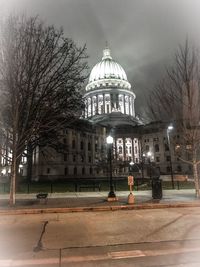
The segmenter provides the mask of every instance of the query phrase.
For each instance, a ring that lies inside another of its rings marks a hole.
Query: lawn
[[[24,182],[19,185],[17,192],[20,193],[24,193],[53,192],[74,192],[76,191],[76,187],[74,182],[68,181],[56,181],[54,182],[33,182],[29,183],[29,184]],[[191,181],[184,181],[178,182],[174,181],[175,189],[193,189],[195,184]],[[129,187],[126,179],[124,180],[116,181],[113,179],[116,192],[117,191],[124,191],[129,190]],[[134,187],[134,190],[150,190],[152,189],[150,180],[149,182],[144,182],[144,183],[137,186],[135,183]],[[105,180],[100,182],[99,182],[101,190],[102,191],[108,191],[109,187],[109,180]],[[2,184],[1,182],[0,187],[0,193],[9,193],[9,184]],[[171,181],[164,181],[163,180],[162,185],[163,190],[173,189],[172,188],[172,186]],[[93,188],[89,188],[83,187],[85,188],[81,188],[81,191],[93,191]],[[78,192],[81,186],[82,185],[87,185],[87,183],[82,183],[84,184],[78,184],[77,190]]]

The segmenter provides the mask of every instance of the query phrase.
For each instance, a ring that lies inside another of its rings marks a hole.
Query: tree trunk
[[[12,152],[12,158],[11,173],[10,190],[10,202],[9,200],[10,205],[15,205],[16,199],[16,185],[18,170],[19,164],[19,160],[17,158],[17,142],[18,138],[17,131],[17,127],[16,127],[18,119],[17,121],[17,118],[14,122],[13,131],[13,135]],[[17,117],[17,111],[16,113],[16,119]]]
[[[197,167],[197,163],[195,162],[193,162],[193,172],[195,187],[196,197],[199,198],[200,197],[199,186],[199,180]]]
[[[13,135],[13,149],[12,160],[11,173],[10,190],[10,205],[15,205],[16,199],[16,186],[17,170],[17,165],[16,148],[16,139]]]
[[[27,144],[27,182],[31,182],[32,178],[32,165],[33,151],[32,146],[29,144]]]

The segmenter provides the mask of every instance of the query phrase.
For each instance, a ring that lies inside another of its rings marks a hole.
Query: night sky
[[[184,43],[187,36],[194,45],[199,46],[200,38],[200,0],[96,0],[0,0],[0,18],[4,17],[11,13],[25,13],[28,15],[37,15],[48,24],[53,24],[59,27],[63,26],[67,37],[73,38],[78,45],[82,45],[86,42],[89,59],[89,65],[91,69],[102,57],[102,52],[107,40],[113,57],[124,69],[136,95],[136,114],[142,114],[145,107],[145,98],[153,87],[162,76],[166,66],[172,62],[174,54],[179,45]]]

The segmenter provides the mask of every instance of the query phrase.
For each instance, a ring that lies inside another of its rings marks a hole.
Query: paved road
[[[105,266],[162,267],[166,266],[181,267],[200,267],[200,208],[172,208],[174,209],[140,210],[105,212],[92,212],[78,213],[58,214],[1,216],[0,221],[0,266],[18,266],[22,267],[37,266],[51,266],[55,267],[62,266]]]

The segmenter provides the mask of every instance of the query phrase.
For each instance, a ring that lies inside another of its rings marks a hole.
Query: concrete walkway
[[[127,200],[129,193],[128,191],[117,191],[116,194],[119,200],[115,202],[108,202],[107,199],[108,192],[74,192],[58,193],[48,194],[48,201],[36,199],[36,194],[16,194],[16,205],[12,207],[9,204],[9,194],[0,194],[0,214],[19,214],[42,213],[69,212],[92,211],[110,210],[129,209],[139,209],[179,207],[200,207],[200,199],[195,198],[195,193],[194,189],[184,189],[178,190],[163,190],[163,198],[160,200],[152,200],[152,191],[135,191],[133,192],[135,199],[134,204],[128,204]]]

